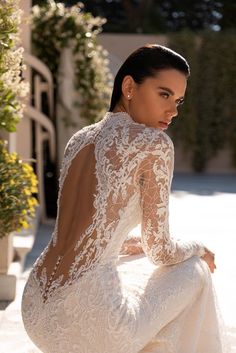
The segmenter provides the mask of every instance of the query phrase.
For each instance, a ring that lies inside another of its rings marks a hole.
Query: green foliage
[[[49,67],[53,74],[56,83],[60,54],[62,49],[72,45],[75,64],[75,87],[78,97],[76,103],[80,108],[81,117],[88,119],[90,123],[100,119],[108,108],[111,90],[111,81],[112,77],[108,68],[107,52],[97,43],[97,35],[101,32],[103,23],[106,21],[98,17],[94,17],[89,13],[82,13],[83,7],[81,3],[71,7],[66,7],[61,3],[57,3],[53,0],[48,0],[43,6],[33,6],[32,27],[32,34],[34,50],[35,54]],[[66,123],[71,124],[68,116]]]
[[[185,29],[193,31],[198,31],[208,29],[216,31],[235,28],[236,6],[235,0],[172,0],[164,0],[160,1],[154,0],[139,1],[129,0],[111,0],[107,1],[101,0],[86,0],[84,3],[84,10],[91,13],[95,16],[103,16],[107,18],[107,22],[104,26],[104,31],[110,33],[125,33],[129,32],[134,33],[166,33],[179,31]],[[60,2],[64,2],[68,7],[78,2],[78,0],[64,0]],[[33,0],[33,4],[43,5],[47,0]]]
[[[13,17],[13,13],[15,9],[15,7],[13,1],[7,1],[4,5],[0,7],[0,31],[1,35],[0,36],[1,54],[2,54],[3,48],[9,49],[13,47],[14,43],[14,42],[11,35],[17,33],[17,31],[18,21],[15,21]]]
[[[0,7],[0,129],[4,129],[9,132],[16,130],[16,125],[22,116],[23,110],[23,104],[21,98],[25,96],[27,92],[27,85],[21,80],[22,64],[22,48],[16,48],[19,39],[18,34],[21,13],[18,0],[5,0]],[[10,232],[19,230],[23,227],[27,228],[29,224],[29,217],[34,216],[36,202],[38,201],[31,195],[37,192],[37,182],[36,177],[31,166],[21,161],[16,153],[8,153],[4,142],[0,140],[0,238],[9,234]]]
[[[0,173],[1,177],[0,190],[0,238],[10,233],[10,232],[20,230],[22,227],[27,228],[29,224],[29,217],[33,217],[35,214],[35,205],[37,205],[37,200],[31,195],[37,192],[37,180],[32,168],[30,165],[21,161],[16,153],[8,153],[3,141],[0,141]]]
[[[22,48],[15,49],[18,39],[18,29],[20,22],[20,15],[21,13],[17,5],[18,1],[12,0],[6,0],[0,7],[0,129],[4,129],[7,131],[11,132],[16,130],[16,125],[22,116],[23,106],[23,102],[19,99],[25,96],[27,92],[26,84],[21,80],[22,60]]]
[[[186,102],[180,113],[181,119],[175,123],[171,131],[177,141],[181,141],[184,148],[192,157],[192,163],[195,170],[200,172],[204,170],[208,161],[221,149],[225,147],[231,147],[233,163],[236,167],[236,103],[234,89],[236,82],[236,69],[235,65],[236,49],[236,36],[234,31],[217,33],[209,32],[204,32],[198,37],[189,32],[183,32],[175,35],[171,35],[169,44],[171,48],[182,54],[188,61],[190,65],[191,71],[186,97]]]
[[[186,29],[197,31],[205,29],[219,30],[219,25],[221,21],[221,17],[224,16],[224,22],[227,26],[227,20],[230,15],[232,25],[235,27],[235,11],[236,7],[231,4],[236,2],[232,0],[180,0],[164,0],[160,1],[150,0],[146,1],[122,0],[109,0],[109,6],[108,1],[100,0],[85,0],[85,10],[91,12],[95,15],[103,14],[108,20],[104,28],[104,32],[116,32],[157,33],[174,32]],[[77,0],[64,0],[64,3],[71,4]],[[226,2],[230,11],[224,10]]]

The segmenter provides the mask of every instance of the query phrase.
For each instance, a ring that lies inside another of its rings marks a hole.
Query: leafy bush
[[[8,153],[4,142],[0,140],[0,173],[1,177],[0,190],[0,238],[10,233],[10,232],[20,230],[22,227],[27,228],[29,224],[29,217],[33,217],[35,214],[35,207],[37,204],[37,199],[31,195],[37,192],[37,180],[32,167],[28,164],[21,161],[16,153]]]
[[[21,98],[27,94],[27,85],[22,80],[22,53],[23,49],[16,46],[19,40],[18,34],[19,28],[21,11],[19,9],[19,0],[6,0],[1,2],[0,11],[0,128],[10,132],[16,130],[16,126],[22,117],[24,105]],[[17,231],[23,227],[27,228],[29,224],[29,217],[34,216],[35,212],[36,198],[31,195],[37,192],[37,180],[32,167],[26,163],[22,163],[19,157],[16,153],[9,153],[6,148],[6,142],[0,140],[0,238],[8,234],[13,231]]]
[[[173,49],[185,56],[190,64],[191,74],[186,95],[186,102],[180,112],[180,120],[176,122],[170,130],[176,141],[181,143],[185,151],[191,155],[194,170],[199,172],[204,171],[209,160],[216,155],[219,150],[223,148],[227,148],[231,150],[232,158],[232,165],[236,166],[236,102],[234,88],[236,85],[236,67],[235,63],[236,53],[236,36],[234,31],[223,32],[203,32],[198,35],[185,31],[180,33],[170,35],[169,40],[169,46]]]

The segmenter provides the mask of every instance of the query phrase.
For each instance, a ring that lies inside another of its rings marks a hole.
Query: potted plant
[[[37,180],[32,167],[28,164],[21,161],[17,153],[8,153],[6,146],[6,142],[0,140],[0,222],[0,250],[4,248],[6,250],[1,254],[0,261],[0,273],[7,273],[8,268],[12,260],[13,254],[13,248],[11,245],[12,237],[11,235],[13,231],[17,231],[23,228],[27,228],[31,217],[34,217],[35,213],[35,206],[37,205],[37,201],[34,195],[37,191]],[[5,245],[9,242],[9,246]]]
[[[1,134],[0,139],[0,300],[13,300],[15,296],[16,278],[11,272],[9,268],[13,258],[13,254],[12,233],[23,228],[27,228],[31,219],[34,215],[37,201],[33,194],[37,192],[37,180],[32,168],[29,164],[22,162],[17,153],[9,153],[7,147],[7,143]],[[0,128],[7,138],[6,134],[16,131],[16,126],[23,116],[24,100],[28,93],[28,85],[23,78],[22,72],[25,68],[22,55],[23,49],[20,45],[19,31],[21,20],[21,11],[19,5],[19,0],[7,0],[1,3],[0,10]],[[12,151],[12,146],[8,149]]]

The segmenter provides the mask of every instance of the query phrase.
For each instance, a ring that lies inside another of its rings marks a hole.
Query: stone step
[[[13,247],[15,252],[15,256],[14,259],[20,263],[21,269],[23,269],[26,256],[31,250],[33,246],[35,237],[35,234],[32,234],[32,233],[24,235],[25,234],[14,234],[13,239]]]
[[[1,282],[0,291],[0,301],[12,301],[15,299],[16,293],[16,283],[17,279],[20,275],[21,271],[21,264],[18,262],[12,262],[9,267],[8,272],[5,274],[0,274],[0,284]]]

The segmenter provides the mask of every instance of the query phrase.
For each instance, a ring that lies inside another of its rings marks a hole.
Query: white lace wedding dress
[[[170,238],[168,227],[168,200],[173,168],[173,146],[169,137],[159,129],[147,127],[143,124],[135,123],[127,113],[107,113],[103,120],[79,131],[71,139],[66,148],[59,182],[58,213],[54,232],[49,243],[34,265],[25,288],[22,301],[22,314],[25,327],[29,336],[43,353],[133,353],[144,352],[167,353],[225,353],[222,346],[220,327],[210,275],[207,265],[199,258],[206,251],[200,242],[181,242]],[[142,226],[142,246],[146,256],[136,256],[134,260],[119,265],[119,252],[129,232],[140,222]]]

